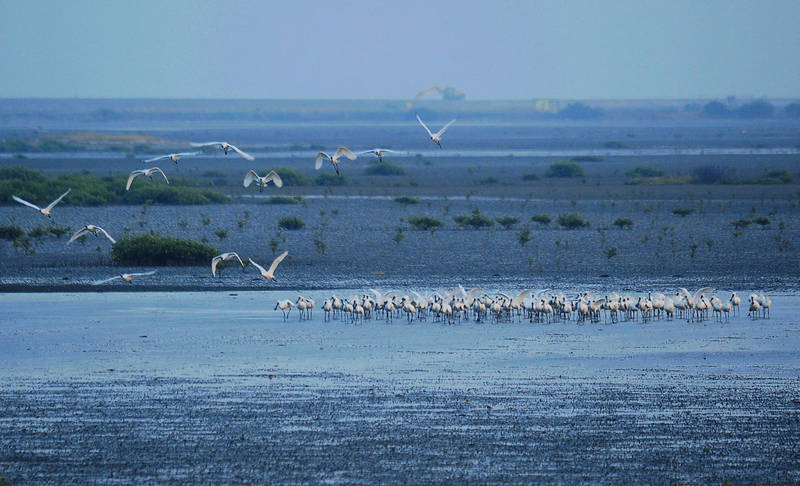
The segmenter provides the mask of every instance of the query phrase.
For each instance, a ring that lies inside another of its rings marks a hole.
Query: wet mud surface
[[[275,299],[292,297],[292,292],[135,293],[5,294],[0,301],[0,473],[15,484],[218,483],[402,483],[437,482],[527,483],[626,482],[713,484],[728,480],[738,483],[785,484],[800,481],[800,326],[796,318],[800,303],[796,296],[773,296],[772,318],[755,321],[737,316],[726,323],[630,322],[616,324],[442,323],[371,320],[357,326],[340,321],[323,322],[321,312],[310,321],[284,320],[272,309]],[[321,300],[329,292],[314,292],[309,295]]]

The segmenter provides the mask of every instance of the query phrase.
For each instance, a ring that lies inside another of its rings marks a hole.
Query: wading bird
[[[87,233],[92,233],[95,237],[100,236],[100,234],[104,235],[113,245],[117,241],[105,230],[101,227],[94,225],[87,225],[73,235],[67,243],[69,244]]]
[[[226,155],[232,150],[236,152],[243,157],[248,160],[254,160],[254,157],[248,154],[237,147],[227,142],[216,142],[196,143],[192,142],[191,145],[195,147],[215,147],[223,151]]]
[[[244,179],[243,183],[243,187],[249,187],[254,182],[258,183],[260,193],[271,181],[278,188],[282,187],[283,183],[281,177],[274,171],[270,171],[265,177],[260,177],[254,170],[250,170]]]
[[[255,266],[259,270],[262,277],[266,279],[275,281],[277,280],[274,275],[274,272],[277,267],[283,260],[288,254],[288,251],[284,251],[284,252],[276,257],[273,261],[268,270],[258,264],[249,258],[249,262]]]
[[[157,167],[152,167],[152,168],[141,170],[135,170],[131,172],[127,181],[126,186],[126,192],[130,189],[132,182],[136,177],[141,176],[146,176],[152,180],[153,173],[157,172],[161,174],[165,180],[168,185],[169,181],[163,170]]]
[[[16,196],[12,196],[12,199],[19,203],[37,210],[41,214],[49,218],[51,217],[51,210],[71,191],[71,187],[68,190],[47,206],[45,208],[41,208],[35,205]]]
[[[442,148],[440,141],[441,137],[445,132],[456,120],[455,118],[449,122],[438,132],[434,134],[428,127],[421,119],[417,113],[416,117],[419,122],[425,129],[429,135],[431,140],[435,143],[441,148]]]
[[[235,252],[227,252],[216,256],[212,258],[211,265],[212,277],[216,277],[216,270],[219,263],[235,259],[239,262],[243,270],[245,266],[242,260],[239,255]]]
[[[335,170],[337,175],[340,175],[339,165],[339,158],[343,155],[351,160],[355,160],[358,157],[348,148],[343,146],[338,148],[332,157],[325,152],[319,152],[315,161],[315,169],[318,170],[322,167],[322,162],[325,158],[330,162]]]
[[[358,151],[357,155],[364,155],[369,154],[373,155],[378,158],[379,162],[383,162],[383,156],[389,153],[402,153],[400,152],[388,149],[378,148],[373,149],[359,152]]]
[[[181,157],[185,157],[194,156],[200,154],[200,152],[184,152],[182,153],[176,153],[165,155],[159,156],[149,159],[143,161],[143,163],[149,163],[154,162],[159,160],[168,159],[172,161],[177,165],[178,161]]]
[[[289,300],[278,300],[274,310],[280,309],[282,312],[284,321],[286,321],[291,311],[295,304]]]
[[[126,273],[103,280],[93,282],[93,285],[99,285],[110,282],[118,278],[120,278],[127,283],[131,283],[134,277],[145,276],[149,276],[155,274],[157,270],[153,270],[153,271],[141,273]]]

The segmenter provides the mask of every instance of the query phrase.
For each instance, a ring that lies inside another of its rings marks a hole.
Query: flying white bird
[[[134,277],[143,276],[149,276],[155,274],[157,270],[153,270],[153,271],[141,273],[126,273],[103,280],[93,282],[93,285],[99,285],[110,282],[118,278],[120,278],[127,283],[131,283]]]
[[[248,187],[255,181],[259,186],[259,191],[263,193],[263,189],[272,181],[276,187],[280,188],[283,184],[282,180],[278,174],[274,171],[270,171],[266,176],[260,177],[254,170],[250,170],[244,179],[243,183],[243,187]]]
[[[152,180],[153,173],[157,172],[161,174],[164,178],[167,184],[169,184],[169,181],[163,170],[157,167],[152,167],[152,168],[141,170],[135,170],[131,172],[127,181],[126,186],[126,190],[127,192],[130,188],[133,180],[140,175],[144,175]]]
[[[335,170],[337,175],[341,175],[340,174],[338,163],[339,163],[339,158],[343,155],[351,160],[355,160],[358,157],[348,148],[343,146],[339,147],[332,157],[324,152],[319,152],[316,158],[315,165],[315,169],[318,170],[321,168],[323,159],[329,160]]]
[[[429,135],[431,140],[435,143],[442,149],[440,142],[441,137],[445,132],[456,120],[455,118],[448,123],[438,132],[434,134],[428,127],[421,119],[418,114],[416,116],[418,121],[425,129]]]
[[[244,264],[239,255],[235,252],[227,252],[216,256],[212,258],[211,265],[212,277],[216,277],[216,270],[219,263],[221,262],[237,259],[244,270]]]
[[[101,227],[94,225],[87,225],[73,235],[67,243],[67,245],[71,243],[82,236],[88,233],[92,233],[97,237],[101,234],[110,240],[113,245],[116,241],[106,230]]]
[[[70,187],[66,192],[60,196],[46,207],[45,208],[41,208],[35,205],[16,196],[12,196],[12,199],[19,203],[37,210],[43,215],[49,218],[52,209],[71,191]]]
[[[188,156],[192,156],[200,154],[200,152],[185,152],[181,153],[176,153],[165,155],[159,156],[149,159],[142,161],[145,163],[149,163],[164,159],[168,159],[172,161],[177,165],[178,161],[181,157]]]
[[[218,142],[196,143],[192,142],[191,145],[195,147],[212,147],[212,146],[224,151],[226,155],[232,150],[236,152],[246,159],[249,160],[254,160],[254,157],[248,154],[237,147],[226,142]]]
[[[379,162],[383,162],[382,157],[388,153],[403,153],[389,149],[377,148],[373,149],[359,152],[358,151],[357,155],[369,154],[373,155],[378,158]]]
[[[288,251],[284,251],[284,252],[276,257],[273,261],[268,270],[258,264],[249,258],[249,262],[255,266],[259,270],[262,277],[266,279],[275,281],[277,280],[274,276],[274,271],[284,258],[288,255]]]

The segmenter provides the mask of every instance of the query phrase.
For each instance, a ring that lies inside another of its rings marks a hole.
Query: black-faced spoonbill
[[[271,181],[278,188],[282,187],[283,183],[281,178],[275,171],[271,171],[264,177],[259,176],[254,170],[250,170],[243,180],[243,187],[249,187],[254,181],[258,184],[260,193]]]
[[[277,267],[283,260],[288,254],[288,251],[284,251],[284,252],[276,257],[273,261],[268,270],[258,264],[249,258],[249,262],[255,266],[259,270],[262,277],[266,279],[275,281],[277,280],[274,275],[274,272]]]
[[[254,160],[254,157],[248,154],[237,147],[227,142],[214,142],[196,143],[192,142],[191,145],[195,147],[215,147],[223,151],[226,155],[232,150],[248,160]]]
[[[106,230],[101,227],[94,225],[87,225],[73,235],[67,243],[69,244],[87,233],[91,233],[95,236],[100,236],[100,234],[104,235],[113,245],[116,241]]]
[[[19,203],[37,210],[41,214],[49,218],[51,217],[51,210],[71,191],[71,187],[68,190],[47,206],[45,208],[41,208],[35,205],[16,196],[12,196],[12,199]]]
[[[322,167],[322,162],[325,158],[331,163],[335,170],[337,175],[340,175],[339,165],[339,158],[344,155],[346,157],[351,160],[355,160],[357,157],[349,148],[342,146],[337,149],[333,156],[331,156],[325,152],[319,152],[315,160],[315,169],[318,170]]]
[[[219,263],[235,259],[239,262],[243,270],[245,266],[242,260],[239,255],[235,252],[227,252],[216,256],[212,258],[211,264],[212,278],[216,276],[216,270]]]
[[[425,129],[429,135],[431,140],[435,143],[441,148],[442,148],[440,141],[442,136],[445,132],[457,119],[454,119],[447,123],[441,130],[434,134],[428,127],[421,119],[417,113],[416,117],[419,122]]]
[[[169,184],[169,181],[163,170],[157,167],[152,167],[152,168],[141,170],[135,170],[131,172],[127,181],[126,186],[126,191],[129,190],[134,179],[139,176],[146,176],[152,180],[153,173],[160,173],[163,177],[166,183]]]

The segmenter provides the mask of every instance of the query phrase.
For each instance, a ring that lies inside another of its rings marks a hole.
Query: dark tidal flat
[[[371,320],[357,326],[340,321],[323,322],[320,312],[311,321],[284,320],[271,308],[275,299],[291,297],[293,292],[137,293],[5,294],[0,301],[0,469],[13,484],[219,483],[416,483],[469,482],[492,483],[681,483],[790,484],[800,480],[800,332],[797,296],[774,296],[772,319],[755,321],[739,316],[724,324],[672,322],[601,324],[460,323],[450,326],[439,323]],[[328,292],[311,292],[321,300]]]

